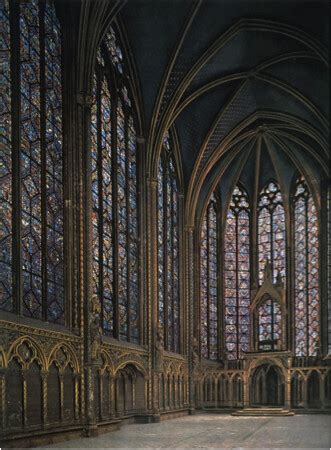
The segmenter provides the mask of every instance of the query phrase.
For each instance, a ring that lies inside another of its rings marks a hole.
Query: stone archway
[[[282,373],[278,366],[267,363],[258,366],[254,371],[251,377],[250,387],[251,395],[250,397],[252,406],[284,406],[284,381]]]

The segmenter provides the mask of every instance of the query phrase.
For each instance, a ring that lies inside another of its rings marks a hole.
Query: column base
[[[85,437],[94,437],[98,436],[99,433],[97,424],[88,424],[87,426],[86,424],[84,431]]]

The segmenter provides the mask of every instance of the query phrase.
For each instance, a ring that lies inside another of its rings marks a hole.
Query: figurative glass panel
[[[250,240],[249,236],[250,232],[250,211],[247,193],[241,188],[237,186],[234,190],[227,215],[225,232],[224,253],[224,293],[225,341],[225,350],[227,359],[237,359],[242,357],[242,352],[249,351],[249,341],[250,337],[249,333],[250,323],[249,309],[250,305]]]
[[[283,199],[278,185],[274,182],[269,182],[260,194],[258,204],[258,246],[259,268],[259,283],[262,284],[264,277],[264,269],[268,259],[270,262],[273,281],[280,280],[285,282],[286,270],[286,246],[285,223],[285,216],[283,204]]]
[[[319,348],[320,323],[319,285],[319,254],[318,217],[316,208],[313,198],[305,181],[302,177],[297,180],[294,198],[294,229],[295,251],[295,351],[297,356],[316,356]]]
[[[217,206],[215,195],[213,194],[210,199],[207,208],[202,224],[200,247],[200,343],[202,356],[214,360],[218,358],[218,265],[218,259],[217,255],[218,243]]]

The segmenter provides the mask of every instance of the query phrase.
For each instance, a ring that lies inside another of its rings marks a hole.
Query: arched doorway
[[[255,406],[284,406],[284,383],[282,374],[280,370],[277,366],[270,364],[264,364],[256,368],[251,378],[251,403]]]

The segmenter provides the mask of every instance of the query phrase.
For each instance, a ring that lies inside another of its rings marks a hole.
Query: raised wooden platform
[[[295,413],[291,410],[287,408],[279,407],[248,407],[241,410],[233,412],[232,415],[235,416],[293,416]]]

